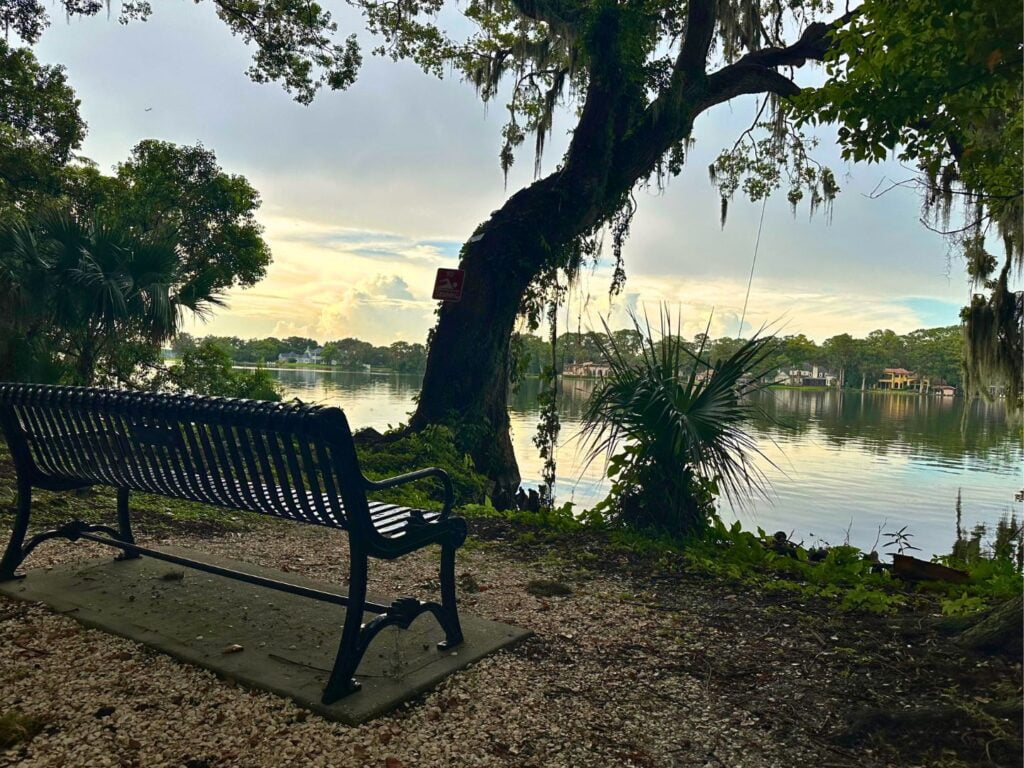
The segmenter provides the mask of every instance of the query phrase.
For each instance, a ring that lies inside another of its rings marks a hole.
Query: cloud
[[[329,225],[291,217],[263,217],[268,241],[278,250],[297,251],[315,251],[325,258],[341,256],[353,256],[384,263],[452,264],[457,260],[462,241],[457,238],[413,238],[390,232]]]
[[[959,323],[959,313],[962,306],[962,302],[954,302],[926,297],[909,297],[899,302],[903,305],[915,312],[919,319],[922,327],[929,327],[953,325]]]
[[[423,341],[434,320],[430,293],[436,267],[455,265],[456,240],[407,238],[393,233],[332,227],[296,219],[275,218],[267,221],[267,235],[276,256],[265,280],[252,289],[231,291],[228,310],[219,313],[208,325],[193,327],[195,332],[246,336],[311,336],[322,341],[353,336],[384,345],[396,340]],[[667,307],[688,338],[709,328],[713,336],[737,336],[742,321],[744,335],[765,326],[784,334],[803,333],[819,341],[844,331],[860,337],[879,327],[901,332],[954,322],[957,305],[946,297],[904,293],[887,282],[875,279],[872,285],[848,284],[841,292],[811,276],[806,279],[755,275],[745,316],[746,273],[727,277],[704,274],[681,275],[672,271],[631,273],[622,295],[609,298],[611,268],[605,264],[584,275],[569,295],[559,328],[600,329],[603,317],[613,329],[631,327],[630,312],[658,327],[660,307]]]
[[[272,217],[265,219],[266,235],[274,256],[265,279],[252,289],[233,289],[227,296],[228,305],[206,326],[191,325],[189,331],[250,337],[273,335],[305,335],[324,341],[351,335],[380,344],[397,340],[422,341],[433,322],[432,312],[435,305],[430,296],[436,268],[456,266],[458,243],[444,239],[418,240],[393,233],[328,226],[294,218]]]
[[[322,309],[317,326],[317,336],[322,339],[333,339],[355,337],[380,345],[399,340],[423,341],[431,321],[433,301],[415,299],[406,281],[397,275],[378,274],[351,287],[341,298]]]
[[[680,321],[683,335],[689,337],[704,332],[709,323],[712,337],[738,335],[742,316],[744,334],[764,327],[784,335],[802,333],[820,342],[844,331],[862,337],[874,329],[888,328],[901,334],[930,324],[937,316],[919,310],[947,302],[849,292],[831,293],[814,287],[786,281],[761,280],[753,285],[744,317],[745,280],[736,280],[642,274],[629,279],[625,294],[610,301],[606,293],[610,272],[600,269],[583,279],[571,298],[566,319],[569,327],[600,330],[603,317],[613,328],[630,327],[630,310],[645,324],[645,314],[655,330],[659,325],[659,313],[663,307],[668,310],[674,324]]]
[[[311,329],[309,325],[298,325],[289,321],[277,321],[269,335],[278,338],[286,338],[294,336],[308,338],[312,338],[311,333]]]

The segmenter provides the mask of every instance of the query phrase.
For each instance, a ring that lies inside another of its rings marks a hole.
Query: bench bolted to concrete
[[[407,629],[420,614],[431,613],[445,632],[439,648],[451,649],[464,641],[456,603],[455,551],[466,540],[466,521],[451,515],[453,495],[450,477],[440,469],[430,467],[376,483],[362,476],[346,416],[339,408],[221,398],[123,392],[92,388],[0,383],[0,421],[17,469],[18,509],[12,535],[0,562],[0,582],[18,579],[17,569],[36,546],[50,539],[87,540],[121,549],[118,559],[129,560],[144,556],[296,595],[346,607],[339,648],[320,701],[327,706],[360,688],[353,675],[374,637],[388,625]],[[133,490],[283,518],[347,531],[350,555],[348,595],[343,595],[139,545],[132,535],[129,493]],[[440,603],[401,597],[386,605],[367,600],[368,559],[395,559],[432,544],[441,545]],[[117,488],[117,528],[75,520],[27,539],[33,488],[61,491],[96,485]],[[426,478],[437,478],[446,490],[441,511],[418,510],[369,500],[366,493]],[[378,614],[364,624],[365,611]]]

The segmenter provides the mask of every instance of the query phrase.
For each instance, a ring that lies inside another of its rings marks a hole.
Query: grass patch
[[[469,504],[483,500],[485,479],[475,471],[472,459],[458,450],[452,430],[442,426],[429,426],[424,430],[373,444],[357,446],[361,468],[368,478],[378,480],[403,474],[426,467],[440,467],[448,473],[452,481],[456,505]],[[439,507],[443,496],[443,489],[440,482],[434,479],[425,479],[382,492],[374,492],[373,498],[412,507],[428,509]]]
[[[540,597],[545,597],[566,596],[572,594],[572,588],[561,582],[550,580],[530,580],[526,586],[526,590],[529,594]]]
[[[0,713],[0,750],[6,750],[18,744],[30,741],[44,729],[48,723],[47,719],[43,717],[26,713],[16,708]]]

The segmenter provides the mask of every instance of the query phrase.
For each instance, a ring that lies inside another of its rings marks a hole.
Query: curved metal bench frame
[[[386,626],[406,628],[421,614],[432,613],[446,634],[441,650],[460,644],[463,638],[456,605],[455,551],[466,540],[466,521],[451,515],[453,493],[450,478],[442,469],[429,468],[381,481],[371,481],[362,475],[347,419],[339,408],[207,397],[124,392],[92,388],[0,383],[0,421],[17,470],[18,503],[11,537],[0,561],[0,581],[21,578],[16,569],[37,546],[50,539],[87,540],[121,549],[118,561],[145,556],[306,597],[347,607],[336,661],[321,700],[327,705],[359,689],[354,673],[373,638]],[[339,595],[233,570],[137,545],[132,531],[129,498],[132,490],[347,530],[350,554],[348,595]],[[366,600],[369,558],[394,559],[432,544],[441,545],[440,604],[402,596],[387,606]],[[117,528],[75,520],[27,539],[33,488],[63,491],[103,484],[117,489]],[[369,501],[367,493],[427,478],[440,479],[446,493],[441,513]],[[377,616],[364,624],[364,611],[377,612]]]

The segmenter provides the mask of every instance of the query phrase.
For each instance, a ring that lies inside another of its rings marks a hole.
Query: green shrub
[[[704,359],[704,345],[691,352],[663,310],[659,340],[634,317],[635,330],[644,338],[639,362],[620,348],[615,336],[606,325],[600,348],[610,371],[593,392],[585,408],[583,432],[591,461],[608,458],[608,475],[614,482],[609,496],[596,509],[609,520],[637,529],[680,537],[696,536],[707,529],[714,514],[714,502],[720,491],[739,502],[763,490],[763,475],[750,460],[758,451],[744,426],[755,408],[743,394],[748,381],[755,380],[769,353],[773,337],[752,338],[726,358],[710,362]]]
[[[281,400],[281,389],[275,378],[266,369],[234,370],[230,351],[215,339],[205,339],[199,343],[184,350],[178,363],[168,369],[156,384],[160,387],[174,392],[276,401]]]
[[[452,480],[456,506],[483,502],[486,479],[476,472],[471,458],[457,449],[452,431],[445,426],[431,425],[422,430],[374,444],[358,446],[360,464],[367,477],[378,480],[407,473],[414,470],[429,467],[438,467],[448,472]],[[373,495],[377,498],[416,507],[434,506],[443,499],[443,488],[438,480],[426,479]]]
[[[541,531],[558,534],[577,532],[589,526],[586,518],[579,518],[573,512],[573,503],[566,503],[556,508],[542,508],[538,511],[522,510],[497,510],[485,499],[483,504],[470,504],[461,508],[460,513],[468,517],[479,517],[503,519],[537,528]]]

